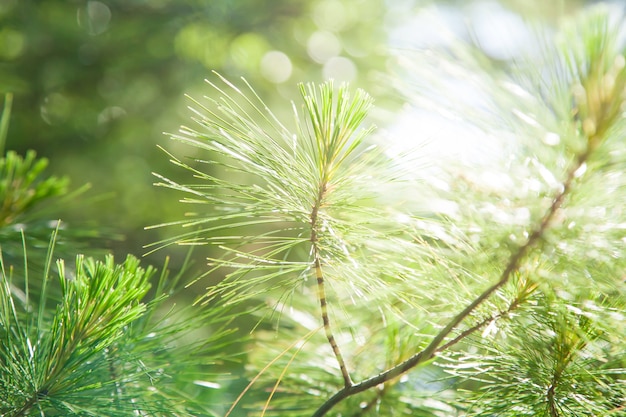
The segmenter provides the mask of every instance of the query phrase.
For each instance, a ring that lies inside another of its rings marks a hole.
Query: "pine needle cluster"
[[[626,74],[622,28],[600,6],[560,27],[557,35],[537,35],[542,53],[512,68],[496,63],[459,41],[440,53],[416,51],[402,75],[408,100],[483,136],[492,149],[479,160],[441,158],[419,163],[418,150],[399,152],[365,124],[372,100],[365,92],[327,83],[301,86],[302,108],[294,104],[294,123],[281,122],[244,80],[242,88],[220,77],[210,84],[219,99],[193,102],[196,128],[184,127],[172,138],[198,149],[202,156],[185,161],[170,155],[173,163],[192,173],[195,181],[184,184],[161,177],[160,185],[185,193],[182,201],[195,206],[186,220],[161,225],[188,228],[186,233],[158,243],[157,247],[174,243],[209,245],[211,275],[221,274],[220,283],[208,287],[204,302],[252,308],[259,327],[252,335],[256,347],[250,356],[251,382],[226,415],[236,412],[252,415],[308,415],[541,416],[624,415],[624,393],[624,232],[623,121]],[[481,86],[481,106],[438,95],[435,87],[456,82]],[[248,392],[266,393],[266,400],[242,405]]]
[[[140,415],[186,416],[214,414],[207,400],[219,385],[211,381],[214,376],[207,370],[230,357],[219,352],[230,342],[223,324],[229,320],[224,311],[194,311],[173,307],[168,299],[179,290],[179,282],[184,272],[170,277],[166,263],[160,275],[153,267],[142,267],[138,259],[129,255],[121,264],[108,255],[102,261],[76,253],[82,247],[75,237],[96,234],[88,230],[59,231],[67,226],[49,217],[54,209],[82,191],[68,192],[68,179],[45,176],[46,159],[37,159],[31,150],[23,157],[9,150],[0,161],[0,415],[10,417],[33,416],[117,416]],[[8,94],[0,124],[0,143],[3,153],[12,99]],[[70,265],[62,258],[73,252],[76,261]]]

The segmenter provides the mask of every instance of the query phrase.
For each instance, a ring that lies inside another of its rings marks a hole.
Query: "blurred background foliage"
[[[494,35],[482,30],[498,23],[488,11],[499,10],[505,18],[555,20],[576,10],[584,1],[469,1],[349,0],[0,0],[0,92],[14,92],[14,103],[7,148],[24,155],[29,148],[50,161],[49,173],[69,177],[73,188],[90,182],[93,188],[84,198],[98,196],[91,204],[65,207],[57,216],[70,224],[86,224],[124,238],[98,242],[121,257],[127,253],[142,254],[144,244],[158,240],[169,231],[160,229],[144,230],[144,226],[180,218],[183,210],[173,194],[153,188],[153,171],[175,178],[179,174],[156,145],[163,146],[181,156],[190,151],[168,141],[162,132],[175,132],[179,125],[187,123],[190,115],[184,93],[198,98],[209,91],[203,81],[214,70],[233,80],[243,75],[277,114],[290,111],[289,101],[297,94],[296,83],[332,78],[362,87],[376,98],[378,107],[390,110],[377,116],[392,115],[399,99],[384,77],[392,63],[393,49],[426,47],[443,32],[431,12],[450,18],[455,32],[484,48],[484,36]]]

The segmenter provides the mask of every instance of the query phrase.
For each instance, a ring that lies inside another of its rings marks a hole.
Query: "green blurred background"
[[[212,77],[212,69],[233,80],[243,75],[277,114],[287,112],[297,93],[296,83],[334,78],[365,88],[391,116],[400,96],[389,88],[384,78],[393,64],[392,51],[421,46],[418,38],[436,34],[441,28],[425,19],[410,20],[425,10],[437,10],[471,42],[477,39],[465,28],[480,15],[482,9],[495,7],[511,16],[554,20],[577,9],[583,1],[446,1],[430,2],[397,0],[0,0],[0,91],[15,94],[7,147],[24,154],[28,148],[51,160],[50,173],[69,176],[74,188],[90,182],[93,189],[80,197],[93,202],[66,207],[58,216],[71,225],[87,225],[124,237],[120,239],[103,239],[98,242],[121,258],[127,253],[142,255],[144,245],[174,233],[166,229],[143,230],[145,226],[180,219],[185,210],[175,193],[153,187],[153,171],[173,178],[182,175],[156,146],[161,145],[181,157],[194,151],[170,141],[162,132],[176,132],[180,124],[190,124],[185,93],[197,99],[210,92],[203,80]],[[164,251],[178,259],[184,251],[171,248]]]

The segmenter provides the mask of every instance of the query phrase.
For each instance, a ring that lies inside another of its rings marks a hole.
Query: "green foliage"
[[[623,342],[615,340],[616,335],[624,333],[623,322],[618,329],[604,329],[607,323],[616,324],[615,320],[623,313],[623,306],[617,309],[609,305],[596,305],[588,301],[583,305],[577,303],[565,304],[553,299],[539,299],[536,305],[525,309],[516,319],[523,324],[526,331],[507,332],[506,337],[499,335],[488,341],[474,341],[481,349],[480,354],[464,354],[445,367],[450,373],[464,379],[476,379],[482,386],[482,390],[471,393],[474,406],[468,411],[471,416],[556,416],[620,415],[625,392],[623,354],[617,350]]]
[[[42,414],[51,409],[74,411],[82,409],[91,402],[97,402],[102,393],[94,396],[89,390],[101,391],[103,377],[110,371],[109,360],[105,354],[106,349],[115,346],[124,335],[123,329],[144,314],[146,307],[141,301],[149,289],[147,280],[154,271],[139,269],[137,259],[129,258],[123,266],[116,267],[110,257],[104,264],[80,257],[76,261],[75,273],[69,274],[63,262],[58,263],[60,285],[62,289],[62,297],[53,314],[51,322],[44,324],[46,309],[46,294],[44,289],[37,313],[26,314],[34,309],[27,297],[19,310],[12,296],[10,280],[3,280],[3,297],[2,326],[4,335],[2,357],[14,358],[13,362],[3,364],[3,386],[8,388],[4,393],[2,412],[12,415],[28,415],[31,407],[36,407]],[[102,406],[109,402],[111,386],[104,383],[106,401]],[[80,391],[87,394],[81,398],[71,399]],[[3,264],[3,277],[7,275]]]
[[[45,247],[50,231],[59,225],[48,215],[61,205],[58,197],[68,197],[68,178],[44,177],[43,173],[48,164],[47,159],[36,159],[35,151],[29,150],[24,158],[13,151],[8,151],[5,156],[0,158],[0,236],[4,256],[10,259],[18,258],[21,254],[23,241],[23,229],[28,225],[30,235],[41,239],[42,247]],[[0,153],[4,153],[9,128],[12,102],[12,95],[7,93],[0,123]]]
[[[40,178],[48,163],[46,159],[36,159],[35,151],[28,151],[24,159],[15,152],[9,151],[4,158],[0,158],[0,199],[1,203],[0,212],[0,227],[20,222],[24,214],[29,211],[35,206],[53,197],[59,196],[67,193],[68,179],[54,177]]]
[[[623,27],[605,7],[597,7],[553,30],[537,30],[537,51],[528,60],[501,61],[458,39],[447,39],[446,47],[405,52],[395,81],[409,102],[403,111],[422,113],[459,128],[447,151],[480,137],[453,157],[438,157],[424,142],[421,124],[410,132],[411,147],[401,148],[394,132],[379,134],[371,126],[372,97],[363,90],[330,82],[300,84],[301,104],[292,103],[292,121],[247,80],[234,83],[215,75],[207,100],[192,100],[195,126],[183,128],[171,138],[191,151],[187,160],[165,151],[189,181],[157,174],[159,185],[178,192],[190,210],[184,220],[162,223],[174,235],[148,246],[151,252],[177,244],[206,248],[209,268],[194,279],[185,267],[170,279],[166,264],[161,275],[132,256],[117,264],[111,254],[102,261],[78,253],[76,242],[58,240],[60,222],[45,245],[40,236],[51,227],[47,215],[67,194],[67,180],[43,176],[46,161],[8,151],[0,163],[0,239],[0,414],[8,416],[244,415],[257,416],[530,416],[563,417],[624,415],[626,388],[624,218],[626,154],[623,147],[626,67]],[[152,55],[179,53],[191,62],[228,61],[256,74],[246,55],[257,61],[269,47],[268,37],[247,33],[225,34],[224,19],[245,14],[246,1],[206,6],[214,21],[182,25],[169,53],[146,47]],[[73,7],[59,8],[44,1],[41,16],[72,40],[76,31],[88,31],[91,47],[104,47],[113,7],[94,1],[78,9],[78,27],[63,25]],[[331,13],[357,3],[322,1],[313,8],[319,28],[336,37],[365,13],[361,6],[353,22]],[[47,95],[40,112],[50,126],[64,120],[78,105],[65,91]],[[194,305],[176,306],[182,286],[207,278],[213,280]],[[2,31],[0,37],[9,40],[0,53],[12,59],[21,54],[19,31]],[[7,97],[0,128],[2,149],[7,135],[11,96]],[[141,98],[128,91],[126,99],[146,104],[157,92],[142,88]],[[120,110],[110,108],[95,117],[108,127]],[[478,98],[448,95],[465,89],[476,93]],[[208,40],[217,48],[213,56],[202,49]],[[98,57],[86,47],[80,59]]]
[[[36,160],[34,151],[28,151],[25,158],[10,150],[0,161],[0,327],[0,415],[14,417],[36,415],[54,416],[199,415],[214,414],[204,402],[213,395],[197,391],[202,386],[214,390],[221,385],[207,381],[210,377],[209,367],[218,364],[216,353],[224,349],[229,342],[224,326],[230,319],[225,310],[198,312],[173,307],[168,298],[179,291],[178,283],[185,269],[171,279],[165,267],[157,280],[154,267],[142,268],[138,259],[130,255],[119,265],[110,254],[103,262],[77,254],[75,264],[70,266],[62,259],[54,260],[58,254],[75,253],[81,246],[76,237],[95,233],[78,229],[67,230],[68,239],[57,239],[61,223],[48,220],[50,213],[81,191],[68,193],[66,180],[42,175],[47,163],[45,159]],[[3,145],[7,135],[11,100],[7,100],[0,125]],[[52,236],[47,244],[41,238],[55,225]],[[232,357],[221,354],[222,361]]]
[[[383,181],[382,163],[374,161],[380,150],[363,146],[361,142],[367,132],[362,130],[356,138],[352,136],[371,101],[364,92],[358,92],[354,98],[349,97],[344,86],[336,94],[328,83],[319,94],[314,87],[302,88],[302,94],[308,106],[307,115],[315,114],[308,126],[295,133],[289,130],[261,103],[246,102],[252,110],[245,109],[232,97],[225,95],[222,102],[217,103],[219,114],[201,106],[196,113],[207,112],[197,121],[209,131],[200,133],[186,127],[174,139],[212,151],[221,157],[213,161],[196,160],[198,168],[173,158],[174,163],[191,171],[201,182],[194,184],[180,184],[167,180],[158,184],[193,194],[183,202],[203,206],[210,205],[214,214],[207,218],[204,211],[191,212],[192,219],[177,223],[193,230],[185,234],[160,243],[176,242],[188,244],[214,243],[227,252],[227,258],[211,260],[219,267],[235,268],[230,277],[219,285],[218,292],[238,286],[236,298],[241,301],[244,293],[257,294],[263,291],[268,281],[275,282],[286,275],[294,286],[302,281],[301,274],[311,266],[308,262],[299,261],[296,256],[309,250],[311,218],[317,203],[318,222],[324,225],[316,237],[325,257],[345,259],[349,235],[355,237],[351,246],[360,245],[357,234],[371,234],[389,224],[386,217],[364,207],[358,202],[374,198],[374,193],[356,194],[360,184],[375,181],[372,174],[376,168]],[[341,207],[341,211],[319,210],[320,206]],[[245,245],[259,249],[244,253],[239,249]],[[232,85],[228,85],[236,97],[244,94]],[[212,168],[217,164],[224,166],[227,171],[217,172]],[[227,230],[230,235],[213,235],[220,230]],[[358,172],[366,165],[371,172]],[[355,221],[364,215],[369,215],[365,220]],[[363,286],[371,285],[362,277]]]
[[[48,277],[48,269],[41,279],[45,283],[39,294],[14,286],[12,273],[2,261],[0,333],[2,340],[0,347],[0,411],[7,416],[48,415],[81,416],[88,415],[122,416],[137,413],[146,415],[185,415],[210,414],[207,407],[200,403],[200,398],[187,398],[183,391],[205,380],[208,375],[197,376],[195,370],[200,370],[215,362],[215,351],[223,348],[225,332],[220,330],[223,321],[214,314],[197,314],[193,318],[186,310],[162,311],[168,306],[164,302],[175,284],[164,270],[157,282],[157,292],[148,294],[156,271],[152,267],[142,268],[136,258],[129,256],[122,264],[116,264],[110,255],[103,262],[78,255],[75,265],[69,267],[61,260],[56,262],[57,282]],[[184,341],[187,336],[210,323],[217,331],[200,341]],[[56,299],[51,288],[56,283],[60,288],[60,299]]]
[[[543,55],[533,64],[504,69],[460,42],[440,55],[419,51],[405,74],[421,105],[432,97],[432,109],[464,121],[465,128],[509,139],[490,142],[499,149],[478,161],[432,160],[420,165],[411,151],[405,156],[361,126],[372,99],[358,89],[351,97],[346,86],[336,89],[331,83],[301,86],[303,113],[295,108],[295,128],[281,121],[246,83],[246,91],[221,78],[223,85],[209,84],[222,96],[207,105],[194,101],[196,128],[184,127],[172,138],[204,152],[189,163],[173,156],[171,161],[193,174],[194,183],[182,183],[161,177],[161,185],[187,194],[182,201],[197,206],[188,220],[160,225],[186,227],[188,232],[156,244],[208,244],[222,251],[222,257],[211,257],[209,275],[222,271],[225,279],[207,289],[206,299],[226,304],[255,303],[268,305],[269,312],[255,316],[260,329],[252,335],[257,345],[249,359],[253,368],[250,385],[232,406],[246,415],[511,415],[573,416],[623,414],[624,348],[623,225],[623,119],[625,67],[619,27],[612,23],[606,10],[598,8],[563,26],[555,41],[541,35]],[[446,103],[433,88],[451,80],[483,86],[484,107],[468,108],[463,101]],[[268,394],[260,401],[254,392]]]
[[[160,239],[160,230],[141,232],[144,226],[172,218],[177,214],[176,202],[154,192],[150,171],[169,172],[170,167],[155,146],[165,132],[184,122],[186,117],[181,110],[181,94],[199,89],[208,71],[216,70],[233,78],[243,73],[264,97],[276,97],[275,103],[284,103],[283,97],[298,80],[323,80],[335,66],[325,64],[329,60],[348,66],[354,81],[364,85],[369,82],[370,69],[383,68],[379,45],[386,41],[383,32],[384,0],[329,1],[325,0],[230,0],[226,1],[190,0],[102,0],[98,1],[6,0],[0,6],[0,93],[14,92],[14,113],[11,129],[15,139],[9,148],[24,156],[29,148],[50,160],[50,173],[68,176],[73,184],[92,183],[100,195],[108,195],[95,204],[78,208],[69,204],[59,216],[65,221],[91,222],[111,228],[113,233],[126,236],[111,245],[119,256],[129,253],[140,254],[142,244]],[[315,60],[307,52],[309,39],[322,35],[315,45],[323,54]],[[173,262],[184,256],[184,250],[178,250]],[[277,112],[290,111],[270,103]],[[277,79],[274,72],[284,74]]]

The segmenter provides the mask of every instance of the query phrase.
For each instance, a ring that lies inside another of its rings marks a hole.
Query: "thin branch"
[[[344,380],[344,385],[346,388],[351,387],[353,383],[341,352],[333,334],[330,322],[326,297],[324,279],[318,245],[317,231],[318,223],[318,215],[327,187],[324,181],[319,189],[318,195],[312,210],[310,218],[311,220],[311,240],[313,252],[315,273],[317,282],[318,293],[321,315],[326,336],[336,358]]]
[[[328,310],[326,299],[323,274],[319,257],[315,256],[315,268],[318,287],[318,295],[322,318],[326,336],[336,357],[338,363],[343,377],[345,386],[349,387],[353,385],[353,383],[338,345],[333,335],[329,319]]]
[[[464,331],[448,342],[438,348],[435,352],[436,353],[446,350],[483,327],[487,324],[496,320],[508,314],[519,307],[524,297],[530,294],[527,292],[520,295],[512,301],[507,309],[503,310],[492,316],[487,317]],[[385,382],[385,384],[379,385],[375,396],[368,402],[356,413],[351,417],[357,417],[362,415],[379,403],[391,385]]]
[[[546,394],[550,416],[551,417],[560,417],[556,400],[556,390],[566,369],[573,360],[575,352],[585,347],[586,343],[584,342],[572,345],[571,346],[566,335],[563,339],[567,340],[559,342],[559,357],[554,367],[554,371],[551,382]],[[562,347],[566,349],[564,357],[561,357],[561,351]]]
[[[468,328],[459,334],[454,338],[450,340],[436,349],[435,353],[439,353],[448,349],[486,325],[507,315],[518,308],[522,304],[526,301],[527,297],[531,295],[537,288],[536,284],[529,280],[524,283],[523,288],[519,291],[517,296],[510,302],[509,307],[491,316],[485,318],[471,327]]]
[[[110,380],[114,382],[114,390],[112,394],[114,401],[119,408],[121,405],[121,400],[123,396],[123,389],[118,373],[115,362],[115,356],[114,358],[116,348],[113,346],[109,348],[106,348],[103,352],[105,359],[108,363]]]
[[[557,381],[553,380],[547,392],[547,397],[550,416],[551,417],[560,417],[555,400],[555,391],[557,383]]]
[[[550,416],[551,417],[560,417],[560,415],[556,401],[556,389],[559,384],[561,377],[571,358],[571,352],[567,354],[565,359],[563,363],[557,363],[554,370],[554,374],[552,378],[551,382],[546,394]]]
[[[551,205],[536,228],[529,236],[525,244],[519,247],[517,251],[513,253],[508,263],[497,282],[483,292],[451,320],[434,338],[426,348],[393,367],[375,376],[350,386],[346,386],[331,397],[314,413],[311,417],[322,417],[338,403],[351,396],[369,389],[399,376],[434,357],[446,337],[481,304],[486,300],[497,290],[506,284],[518,269],[520,263],[524,257],[543,237],[556,213],[563,203],[570,190],[577,172],[587,160],[594,148],[589,145],[585,152],[579,155],[576,161],[569,171],[560,191],[555,197]],[[593,143],[590,139],[589,143]]]

